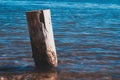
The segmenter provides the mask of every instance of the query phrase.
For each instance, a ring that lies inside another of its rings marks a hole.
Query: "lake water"
[[[95,0],[93,1],[89,0],[83,1],[85,0],[70,1],[66,0],[60,1],[48,0],[50,1],[33,1],[35,0],[24,1],[0,0],[0,80],[120,80],[120,1],[118,0]],[[31,58],[32,54],[27,24],[25,12],[33,10],[40,10],[42,9],[51,9],[52,23],[53,27],[56,46],[58,58],[59,65],[57,70],[52,72],[43,72],[36,70],[34,70],[34,65],[32,57]]]

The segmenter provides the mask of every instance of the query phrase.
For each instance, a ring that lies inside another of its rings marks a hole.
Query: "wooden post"
[[[30,37],[32,49],[32,52],[35,63],[36,68],[42,68],[57,67],[57,58],[55,46],[54,40],[52,27],[51,20],[50,10],[37,10],[39,11],[34,11],[28,12],[26,13],[27,17],[28,24],[29,28]]]

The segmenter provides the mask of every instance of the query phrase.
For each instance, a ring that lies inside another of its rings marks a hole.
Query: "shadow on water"
[[[8,66],[10,67],[6,66],[2,66],[1,68],[0,66],[0,80],[57,80],[57,70],[55,69],[48,69],[50,70],[46,69],[48,70],[40,69],[36,69],[33,67],[18,67]]]

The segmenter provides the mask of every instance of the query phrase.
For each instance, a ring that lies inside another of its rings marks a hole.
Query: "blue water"
[[[11,66],[9,69],[15,70],[12,68],[22,67],[29,67],[34,66],[33,60],[31,56],[32,54],[29,36],[26,18],[25,12],[33,10],[51,9],[52,23],[53,27],[56,46],[58,58],[59,66],[58,65],[59,70],[58,74],[50,74],[51,75],[55,76],[55,79],[49,79],[52,80],[56,80],[56,75],[58,80],[120,80],[120,71],[119,73],[120,67],[120,1],[118,0],[80,0],[75,1],[71,0],[53,1],[55,0],[43,1],[35,1],[31,0],[19,1],[15,1],[11,0],[7,1],[3,0],[0,0],[0,67],[2,67],[0,72],[4,72],[4,70],[2,70],[4,66]],[[38,76],[36,77],[39,78],[39,75],[42,75],[42,73],[31,73],[29,74],[29,75],[26,73],[17,75],[22,77],[26,75],[32,79],[35,80],[34,77],[28,75]],[[9,78],[4,75],[0,77],[3,78]],[[12,80],[14,75],[8,75],[13,77]],[[27,69],[25,68],[22,70]]]

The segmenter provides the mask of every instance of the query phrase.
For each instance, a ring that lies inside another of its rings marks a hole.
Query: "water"
[[[84,0],[78,1],[80,0],[74,1],[35,1],[31,0],[27,1],[11,1],[13,0],[6,1],[0,0],[0,79],[3,80],[14,80],[12,79],[19,80],[55,80],[120,80],[120,71],[119,73],[120,67],[120,4],[119,0],[108,0],[110,1],[102,0],[96,0],[92,1],[90,0],[82,1]],[[35,70],[34,69],[34,65],[33,60],[31,56],[32,54],[29,36],[25,12],[28,11],[35,10],[48,9],[50,8],[51,10],[52,20],[55,40],[58,58],[59,66],[58,65],[58,70],[53,72],[43,72]]]

